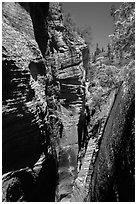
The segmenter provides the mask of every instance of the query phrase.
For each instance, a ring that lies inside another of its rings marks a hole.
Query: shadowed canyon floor
[[[78,122],[79,114],[73,111],[68,111],[66,108],[62,107],[61,106],[61,110],[60,117],[63,123],[63,132],[62,137],[60,140],[60,157],[61,161],[59,163],[59,183],[58,187],[59,197],[60,197],[58,201],[66,202],[70,201],[71,196],[73,187],[74,181],[77,175],[77,165],[78,145],[78,137],[77,126]]]

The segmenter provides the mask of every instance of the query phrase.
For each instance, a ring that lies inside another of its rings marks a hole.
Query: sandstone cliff
[[[78,176],[74,182],[73,191],[71,199],[72,202],[84,202],[82,201],[91,202],[89,201],[98,202],[108,202],[135,201],[135,83],[134,62],[133,67],[129,69],[130,65],[125,72],[125,78],[121,86],[116,90],[112,91],[108,98],[107,103],[103,108],[98,116],[98,122],[96,121],[93,127],[89,125],[88,130],[88,136],[90,137],[85,155],[82,159],[82,163],[81,170],[78,174]],[[92,119],[90,124],[93,124]]]
[[[116,201],[118,202],[123,201],[127,202],[131,201],[135,202],[135,77],[134,68],[130,70],[129,69],[125,80],[122,85],[119,89],[106,124],[103,132],[102,139],[97,157],[95,162],[95,166],[91,180],[89,198],[90,201]]]
[[[83,65],[84,61],[82,53],[86,46],[83,40],[78,36],[75,38],[70,38],[68,31],[63,25],[63,17],[58,3],[11,3],[5,2],[2,9],[3,19],[2,31],[3,39],[2,46],[3,50],[2,85],[3,95],[2,93],[3,109],[2,123],[3,133],[2,145],[3,155],[3,201],[55,201],[55,188],[56,190],[56,199],[60,200],[71,192],[77,166],[78,140],[77,126],[80,110],[84,103],[84,91],[83,84],[85,80],[85,69]],[[63,184],[63,172],[66,172],[68,179],[68,189],[64,189],[65,183]],[[62,184],[57,186],[57,181]],[[31,189],[28,193],[27,189]]]
[[[96,71],[92,76],[96,75],[88,88],[89,84],[85,79],[90,72],[88,59],[89,51],[83,39],[76,34],[72,35],[63,23],[63,18],[60,3],[36,2],[31,2],[15,3],[3,2],[2,11],[3,16],[2,21],[2,90],[2,145],[3,201],[7,202],[18,201],[44,201],[60,201],[82,202],[87,201],[134,201],[134,133],[134,99],[134,63],[131,70],[127,67],[126,78],[116,88],[110,89],[106,84],[106,90],[99,87],[101,94],[107,96],[105,101],[99,106],[94,107],[90,104],[93,98],[93,94],[96,95],[95,89],[101,74],[100,65],[96,67]],[[112,66],[107,69],[112,68],[115,73],[114,80],[117,75],[117,68]],[[105,77],[102,81],[104,86]]]

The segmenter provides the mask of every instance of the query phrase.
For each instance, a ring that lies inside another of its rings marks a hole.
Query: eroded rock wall
[[[135,120],[135,87],[134,80],[135,82],[134,68],[133,70],[129,70],[125,80],[119,90],[114,103],[103,132],[102,139],[97,157],[94,165],[94,169],[93,174],[91,177],[90,191],[89,196],[87,200],[96,202],[111,201],[123,202],[126,201],[135,201],[135,143],[134,139],[135,139],[135,128],[134,124]]]
[[[21,6],[20,4],[11,2],[13,3],[3,3],[3,40],[2,44],[3,48],[3,65],[2,69],[3,85],[2,84],[3,93],[2,97],[3,101],[2,130],[3,135],[2,140],[2,154],[3,158],[2,162],[3,168],[3,201],[55,201],[55,191],[57,178],[56,155],[55,155],[49,138],[50,132],[48,125],[46,125],[47,115],[47,105],[45,93],[45,89],[46,79],[45,80],[46,70],[45,63],[43,59],[41,51],[36,41],[33,29],[33,24],[29,12],[30,7],[27,3],[27,9]]]
[[[74,180],[76,176],[78,145],[78,139],[77,126],[80,110],[83,106],[84,100],[84,90],[83,85],[85,78],[85,71],[83,65],[82,49],[87,49],[85,43],[79,36],[70,38],[68,31],[63,25],[63,17],[58,3],[12,3],[5,2],[3,5],[3,35],[3,65],[2,69],[3,85],[3,93],[2,97],[3,101],[3,123],[2,121],[3,135],[2,143],[3,149],[3,201],[55,201],[55,191],[56,193],[56,200],[59,201],[71,193]],[[68,189],[64,188],[66,185],[68,181]],[[59,182],[58,189],[56,183]],[[27,190],[29,186],[30,191]]]
[[[27,12],[18,4],[14,3],[3,3],[3,40],[2,44],[3,48],[3,63],[2,76],[3,78],[2,83],[2,88],[3,92],[2,96],[3,102],[3,117],[2,115],[3,123],[3,138],[2,142],[3,150],[3,173],[17,168],[23,167],[29,164],[31,165],[36,162],[39,156],[40,148],[40,132],[38,124],[34,119],[36,118],[36,106],[34,100],[35,93],[31,86],[30,81],[30,74],[28,64],[32,61],[41,58],[41,54],[36,42],[34,39],[33,29],[31,19]],[[30,31],[28,36],[28,30],[26,33],[26,27],[27,25]]]
[[[80,112],[83,107],[84,102],[84,94],[85,70],[83,62],[83,57],[82,53],[83,49],[87,49],[87,47],[83,40],[78,36],[71,36],[67,30],[63,25],[62,16],[59,5],[55,3],[50,5],[50,14],[48,20],[49,30],[51,38],[48,43],[50,48],[48,51],[50,52],[50,57],[47,57],[47,66],[52,67],[52,71],[54,71],[54,79],[56,85],[60,91],[56,98],[54,98],[55,101],[59,100],[60,104],[57,109],[57,114],[62,123],[62,133],[59,144],[59,184],[57,190],[57,201],[70,201],[71,194],[73,185],[77,172],[77,167],[78,145],[78,136],[77,125],[79,120]],[[57,14],[60,13],[60,15]]]
[[[80,162],[80,170],[76,179],[74,183],[72,196],[71,198],[71,202],[91,202],[89,201],[98,202],[121,202],[126,201],[130,202],[135,200],[135,125],[135,77],[134,62],[132,62],[133,67],[127,66],[124,72],[125,79],[118,89],[115,89],[110,93],[106,103],[102,108],[97,118],[93,118],[94,112],[89,116],[91,117],[90,124],[88,127],[88,135],[89,139],[85,155],[81,155],[79,162]]]

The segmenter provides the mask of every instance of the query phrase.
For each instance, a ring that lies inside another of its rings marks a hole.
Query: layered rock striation
[[[26,11],[19,5],[15,3],[3,3],[3,38],[2,40],[3,52],[2,87],[3,112],[2,119],[3,120],[2,124],[3,138],[2,142],[3,150],[3,173],[16,168],[20,168],[21,166],[25,166],[30,163],[31,166],[31,159],[33,158],[32,164],[36,162],[39,156],[40,148],[40,131],[38,125],[34,120],[36,117],[36,106],[33,100],[35,94],[33,89],[31,88],[29,67],[28,66],[31,61],[41,58],[41,54],[36,42],[35,43],[32,24],[30,17]],[[30,37],[25,32],[28,25],[30,26]],[[34,108],[34,111],[30,110]],[[23,16],[22,19],[21,12]]]
[[[74,180],[76,176],[78,147],[78,139],[77,126],[81,109],[84,105],[84,89],[85,73],[84,60],[82,52],[87,48],[83,40],[78,36],[71,36],[67,30],[63,25],[63,19],[60,7],[58,3],[15,3],[4,2],[2,10],[3,18],[2,33],[3,37],[2,46],[3,50],[2,85],[2,115],[2,144],[3,158],[2,162],[3,168],[3,201],[55,201],[55,196],[57,201],[61,201],[63,197],[67,197],[71,193]],[[66,182],[68,186],[65,190]]]
[[[115,90],[110,93],[105,104],[101,106],[100,113],[95,121],[93,116],[96,110],[89,110],[86,103],[86,99],[90,99],[90,94],[85,80],[88,73],[88,58],[89,52],[84,40],[76,34],[69,32],[63,23],[63,18],[60,3],[26,2],[20,3],[8,2],[4,2],[2,8],[3,19],[2,30],[2,64],[2,145],[3,201],[7,202],[22,201],[54,201],[77,201],[134,201],[134,175],[134,121],[134,108],[135,104],[134,89],[134,69],[128,70],[124,82]]]

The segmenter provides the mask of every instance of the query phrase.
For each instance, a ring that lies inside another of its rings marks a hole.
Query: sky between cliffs
[[[108,35],[112,34],[113,32],[113,20],[111,16],[110,15],[110,9],[112,4],[114,4],[117,9],[121,4],[121,2],[64,2],[63,5],[64,12],[67,13],[69,12],[73,17],[73,18],[78,25],[86,25],[91,26],[92,31],[92,35],[93,39],[92,42],[93,46],[91,48],[91,52],[95,51],[96,43],[98,43],[100,48],[103,47],[106,49],[109,39]]]

